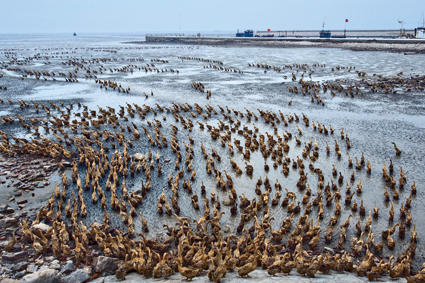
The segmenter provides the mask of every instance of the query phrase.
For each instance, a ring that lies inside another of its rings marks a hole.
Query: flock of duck
[[[229,72],[237,73],[241,74],[244,72],[241,69],[233,67],[227,67],[220,65],[212,64],[208,64],[210,65],[204,65],[204,69],[211,69],[220,71]]]
[[[219,65],[224,65],[222,61],[217,59],[213,59],[197,57],[183,56],[178,56],[178,60],[179,59],[183,61],[196,61],[206,63],[211,63]]]
[[[263,69],[265,73],[272,71],[279,73],[287,71],[291,72],[290,78],[295,84],[288,87],[289,92],[297,95],[300,94],[311,98],[311,102],[324,106],[325,104],[324,97],[328,92],[333,98],[339,93],[352,98],[363,94],[367,92],[371,93],[392,94],[414,92],[422,92],[425,88],[425,77],[421,75],[413,75],[407,76],[402,72],[388,78],[378,74],[368,74],[362,71],[358,71],[355,66],[341,66],[327,67],[326,64],[290,64],[279,66],[263,63],[248,63],[248,67]],[[332,74],[339,74],[342,72],[355,72],[360,80],[342,79],[322,82],[318,80],[313,79],[312,76],[318,69],[322,73],[325,71]],[[288,79],[288,75],[283,75],[283,79]]]
[[[425,275],[425,268],[412,275],[411,265],[415,255],[417,236],[410,209],[417,192],[415,181],[408,182],[402,167],[397,181],[392,160],[382,166],[382,177],[386,185],[382,191],[384,201],[392,203],[388,215],[388,228],[382,231],[379,239],[374,233],[373,221],[387,217],[376,205],[368,211],[361,197],[364,190],[360,172],[370,173],[381,166],[372,164],[363,154],[353,161],[349,153],[352,146],[348,135],[341,129],[338,137],[334,127],[310,120],[307,115],[288,114],[258,109],[254,112],[247,109],[243,111],[220,106],[177,104],[171,106],[126,104],[122,106],[91,109],[82,104],[48,103],[19,101],[19,107],[39,113],[44,111],[46,118],[30,119],[10,117],[10,123],[17,123],[28,131],[28,138],[20,138],[2,130],[0,150],[5,155],[39,155],[72,162],[71,172],[62,171],[62,183],[57,185],[48,202],[37,214],[36,219],[21,224],[22,240],[29,241],[37,253],[54,255],[61,260],[72,258],[77,265],[90,263],[91,250],[99,249],[107,256],[121,259],[122,263],[116,272],[117,279],[125,278],[126,273],[135,271],[148,277],[167,277],[177,272],[190,279],[206,272],[210,281],[219,282],[229,272],[236,271],[242,278],[257,268],[262,268],[272,275],[290,273],[293,269],[303,276],[313,277],[318,273],[328,273],[332,270],[354,272],[373,281],[386,274],[394,278],[407,277],[409,282],[422,282]],[[166,184],[157,200],[157,214],[176,220],[174,225],[163,224],[168,237],[164,241],[148,239],[149,222],[144,215],[147,205],[144,200],[153,192],[161,191],[158,181]],[[328,160],[331,156],[351,170],[351,175],[345,176],[333,165],[330,173],[318,167],[321,158]],[[86,226],[83,220],[90,216],[90,206],[100,206],[103,211],[103,222]],[[398,230],[399,239],[410,238],[400,254],[385,258],[384,248],[391,250],[398,244],[393,234]],[[203,132],[211,137],[210,147],[190,136]],[[180,208],[181,202],[189,202],[201,216],[193,219],[193,213]],[[222,220],[223,214],[240,220],[234,230]],[[111,224],[111,214],[122,219],[126,229],[115,228]],[[352,226],[350,220],[357,217],[355,232],[357,236],[347,241],[347,232]],[[320,144],[316,139],[305,138],[305,132],[312,132],[328,141]],[[40,222],[48,224],[51,228],[45,232],[31,227]],[[323,238],[327,244],[337,240],[334,250],[324,249],[320,243]],[[166,149],[166,157],[174,159],[174,166],[168,166],[161,154]],[[277,212],[283,213],[282,223],[275,228],[272,222],[278,220]],[[257,178],[255,172],[263,170],[257,163],[264,159],[264,174]],[[402,150],[393,143],[394,157],[402,155]],[[138,144],[142,144],[146,153],[133,153]],[[143,180],[129,187],[129,182],[141,175]],[[238,186],[241,179],[253,183],[244,188]],[[273,183],[268,174],[276,171],[279,177]],[[293,188],[287,180],[288,175],[297,181]],[[401,200],[398,214],[393,200]],[[200,172],[202,159],[206,172]],[[350,212],[348,217],[342,218],[346,211]],[[136,221],[141,224],[136,232]],[[328,142],[335,144],[332,150]],[[171,123],[165,128],[162,123]]]
[[[53,255],[61,260],[72,259],[76,265],[90,264],[93,250],[100,250],[104,255],[121,259],[121,264],[116,272],[117,279],[123,279],[128,272],[135,271],[148,277],[168,277],[177,272],[189,280],[205,273],[211,281],[218,282],[230,271],[244,277],[257,268],[265,269],[270,275],[287,274],[293,271],[308,277],[333,271],[355,273],[373,280],[388,275],[393,278],[404,277],[410,282],[425,282],[425,265],[418,270],[412,269],[418,238],[411,210],[417,192],[415,180],[408,180],[402,166],[396,167],[395,160],[403,157],[402,149],[394,143],[390,145],[394,156],[384,164],[374,164],[363,154],[352,157],[352,143],[347,133],[311,119],[305,114],[285,113],[259,109],[234,109],[224,106],[190,104],[152,105],[125,104],[91,109],[80,102],[39,102],[7,99],[7,103],[35,116],[29,117],[8,115],[0,118],[2,125],[23,127],[26,137],[15,136],[10,126],[0,131],[0,152],[7,156],[45,156],[57,160],[62,177],[47,203],[34,218],[21,223],[21,234],[14,235],[10,242],[21,240],[30,242],[37,253]],[[291,93],[311,96],[311,101],[325,106],[323,95],[341,93],[353,97],[364,92],[367,85],[379,92],[386,88],[390,94],[406,83],[412,89],[421,89],[423,80],[419,78],[403,79],[401,74],[391,79],[368,75],[351,66],[330,67],[330,72],[356,71],[362,82],[351,85],[346,82],[316,82],[309,80],[317,69],[328,68],[322,64],[296,64],[280,66],[249,63],[249,67],[278,72],[291,71],[292,77]],[[86,59],[65,55],[61,64],[73,68],[68,73],[32,70],[14,65],[25,65],[34,60],[48,60],[53,57],[37,55],[18,60],[12,52],[9,61],[1,66],[19,74],[22,79],[29,77],[55,80],[57,76],[64,78],[67,83],[90,78],[103,89],[111,89],[123,94],[130,94],[130,89],[111,79],[104,79],[101,75],[134,71],[179,73],[178,69],[160,69],[154,64],[168,64],[168,60],[153,58],[144,66],[129,64],[118,67],[107,67],[109,63],[118,63],[116,58],[102,57]],[[210,64],[208,68],[240,73],[241,69],[227,69],[221,60],[182,56],[180,61],[194,61]],[[385,206],[369,203],[362,196],[372,189],[381,195]],[[369,186],[365,176],[376,176],[382,170],[382,189]],[[152,214],[162,221],[166,237],[162,240],[155,237],[158,229],[151,218]],[[211,92],[199,81],[190,85],[210,98]],[[102,212],[102,223],[92,221],[94,210]],[[46,232],[33,227],[41,221],[50,227]],[[65,161],[72,163],[71,170],[62,165]],[[385,229],[378,229],[378,223],[384,223]],[[370,84],[371,77],[381,80]],[[156,198],[154,206],[149,202]]]
[[[192,88],[193,88],[201,92],[202,93],[206,92],[206,98],[209,99],[210,99],[212,93],[211,90],[207,89],[205,89],[205,87],[203,83],[199,82],[192,82],[191,84]]]

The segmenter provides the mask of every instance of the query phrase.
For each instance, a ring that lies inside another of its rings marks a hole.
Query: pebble
[[[33,224],[31,228],[34,230],[36,229],[40,229],[41,231],[46,232],[50,229],[50,226],[44,223],[40,222],[40,223],[34,225]]]
[[[53,269],[47,269],[40,270],[31,274],[25,275],[23,278],[21,282],[24,283],[54,283],[59,282],[58,271]]]
[[[21,260],[27,257],[27,255],[28,255],[26,251],[18,251],[20,252],[11,253],[7,252],[3,252],[2,257],[2,259],[3,261],[14,262]]]
[[[21,271],[25,269],[26,269],[29,264],[27,261],[22,261],[17,263],[12,266],[12,271],[16,272]]]
[[[17,225],[18,219],[14,217],[6,217],[2,219],[0,219],[0,228],[6,228]]]
[[[49,268],[58,270],[62,267],[61,266],[58,260],[56,259],[54,260],[49,264]]]
[[[36,265],[32,263],[28,265],[26,269],[27,272],[29,273],[33,273],[37,271],[38,269],[37,265]]]
[[[62,282],[67,283],[79,283],[87,281],[90,277],[89,273],[87,273],[87,271],[83,269],[79,269],[62,278]]]
[[[144,155],[140,153],[136,153],[133,155],[133,159],[137,161],[142,160],[144,156]]]
[[[17,204],[21,205],[26,203],[29,201],[26,199],[22,199],[24,200],[17,201]]]
[[[324,247],[324,250],[332,254],[336,254],[335,253],[334,249],[328,247]]]
[[[64,266],[62,268],[60,272],[61,274],[65,274],[66,275],[72,272],[76,269],[72,261],[73,260],[68,260]]]
[[[10,214],[14,213],[14,209],[12,208],[8,205],[0,205],[0,213],[5,214]]]
[[[107,274],[114,274],[117,268],[118,268],[118,264],[119,260],[115,258],[107,257],[103,256],[99,256],[97,259],[97,261],[95,267],[95,271],[96,273]]]
[[[18,279],[23,277],[26,273],[26,271],[21,271],[17,273],[14,275],[14,278]]]

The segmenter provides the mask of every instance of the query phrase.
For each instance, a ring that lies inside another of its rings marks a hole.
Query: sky
[[[399,19],[404,22],[404,28],[413,28],[422,25],[422,20],[425,9],[425,0],[279,0],[211,0],[207,1],[197,0],[77,0],[0,0],[0,34],[27,33],[164,33],[189,32],[231,32],[248,29],[259,30],[290,30],[321,29],[324,21],[326,29],[344,29],[345,19],[348,19],[347,29],[400,29]]]

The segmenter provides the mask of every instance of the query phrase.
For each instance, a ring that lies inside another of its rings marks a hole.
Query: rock
[[[5,261],[12,262],[16,262],[21,260],[27,257],[27,255],[28,255],[26,251],[19,251],[14,253],[4,252],[2,255],[2,260]]]
[[[54,260],[49,264],[49,268],[59,270],[61,267],[59,262],[56,258],[56,260]]]
[[[335,253],[334,249],[333,249],[329,247],[324,247],[324,250],[332,254],[336,254]]]
[[[0,249],[2,249],[2,250],[8,245],[9,241],[10,240],[3,240],[5,241],[1,241],[0,244]],[[8,238],[6,237],[5,237],[6,239]]]
[[[37,271],[38,269],[38,267],[34,264],[32,263],[28,265],[26,269],[27,272],[29,273],[33,273]]]
[[[21,282],[24,283],[54,283],[59,282],[58,271],[53,269],[43,269],[28,275],[24,276]]]
[[[50,262],[56,259],[55,258],[54,256],[53,256],[48,256],[44,258],[44,261],[46,262]]]
[[[17,225],[18,219],[14,217],[6,217],[0,220],[0,228],[6,228]]]
[[[90,277],[90,276],[86,271],[82,269],[79,269],[62,278],[62,281],[65,283],[78,283],[87,281]]]
[[[39,258],[35,260],[35,264],[39,266],[43,264],[44,263],[44,259],[43,258]]]
[[[6,278],[4,280],[3,278],[0,282],[1,283],[18,283],[19,281],[14,279]]]
[[[136,153],[133,155],[133,159],[137,161],[142,160],[144,156],[144,155],[140,153]]]
[[[17,201],[17,204],[21,205],[26,203],[29,201],[27,199],[23,199],[19,201]]]
[[[26,269],[29,264],[27,261],[23,261],[13,265],[12,267],[12,271],[16,272],[21,271],[25,269]]]
[[[68,260],[64,266],[62,268],[60,272],[61,274],[65,274],[66,275],[72,272],[76,269],[72,261],[73,260]]]
[[[31,226],[33,227],[31,227],[33,230],[38,229],[44,232],[47,232],[50,228],[50,226],[41,222],[39,223]]]
[[[0,213],[5,214],[10,214],[14,213],[14,209],[12,208],[8,205],[0,205]]]
[[[61,161],[63,166],[67,167],[71,167],[72,165],[72,163],[68,161],[62,160]]]
[[[114,274],[118,267],[118,264],[119,260],[115,258],[112,258],[103,256],[99,256],[97,259],[97,262],[95,267],[95,271],[96,273],[107,274]]]
[[[26,271],[21,271],[17,273],[14,275],[14,278],[18,279],[23,277],[26,273]]]

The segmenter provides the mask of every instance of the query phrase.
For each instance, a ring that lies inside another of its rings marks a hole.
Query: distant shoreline
[[[221,46],[235,46],[285,48],[303,47],[334,48],[339,48],[348,49],[356,51],[382,51],[404,53],[407,55],[414,54],[425,54],[425,39],[367,39],[363,38],[359,39],[355,38],[333,38],[329,39],[315,38],[239,38],[201,37],[188,37],[166,36],[146,36],[146,41],[136,41],[124,42],[128,44],[145,44],[156,43],[200,45]]]

